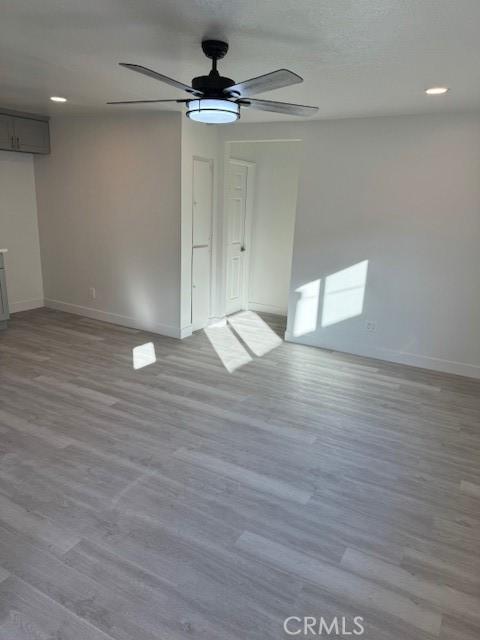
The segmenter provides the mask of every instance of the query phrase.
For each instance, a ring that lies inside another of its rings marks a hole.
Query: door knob
[[[245,252],[246,248],[246,247],[242,245],[240,249],[241,252]]]

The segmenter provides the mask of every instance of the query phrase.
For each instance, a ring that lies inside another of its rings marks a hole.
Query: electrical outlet
[[[376,322],[377,321],[366,321],[366,328],[367,332],[375,332],[377,327]]]
[[[89,297],[91,300],[95,300],[96,298],[96,291],[95,287],[90,287],[89,290]]]

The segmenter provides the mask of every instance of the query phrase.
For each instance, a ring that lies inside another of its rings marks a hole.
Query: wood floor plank
[[[461,491],[466,494],[472,496],[476,498],[480,498],[480,484],[475,484],[471,482],[466,481],[462,481],[461,484]]]
[[[436,609],[467,620],[471,618],[473,622],[480,623],[480,598],[476,598],[445,585],[436,583],[420,578],[404,569],[354,549],[347,548],[341,562],[341,566],[355,574],[404,593],[410,598],[422,601],[433,605]]]
[[[35,424],[4,410],[0,410],[0,424],[4,424],[11,428],[34,438],[39,438],[46,441],[51,446],[55,448],[62,449],[76,442],[72,438],[64,437],[60,434],[55,432],[48,428],[38,424]]]
[[[31,543],[20,534],[14,543],[12,534],[0,528],[0,560],[10,571],[14,575],[69,611],[75,617],[85,621],[97,629],[118,640],[129,640],[133,638],[140,640],[157,640],[158,636],[149,629],[148,618],[144,615],[139,615],[135,608],[130,605],[129,600],[114,590],[107,589],[100,583],[65,563],[62,559]],[[116,611],[114,618],[109,612]]]
[[[0,584],[0,619],[18,614],[31,622],[31,629],[36,629],[35,633],[43,634],[47,638],[60,638],[64,640],[116,640],[111,636],[101,631],[87,621],[76,616],[66,608],[19,578],[12,576]],[[15,640],[21,636],[16,635],[10,640]]]
[[[289,573],[299,576],[308,582],[320,587],[333,594],[342,596],[359,606],[370,608],[395,617],[435,636],[439,635],[441,627],[441,615],[436,611],[418,605],[412,600],[402,595],[376,584],[375,582],[358,577],[354,574],[331,565],[318,559],[313,558],[295,550],[247,531],[242,534],[236,543],[237,548],[253,555],[262,561],[270,564]]]
[[[43,516],[30,512],[26,509],[16,504],[0,493],[0,522],[3,521],[19,531],[25,531],[34,538],[39,538],[53,548],[61,552],[66,552],[81,540],[75,533],[59,527]]]
[[[312,495],[311,491],[301,489],[290,485],[280,480],[252,471],[247,468],[232,464],[197,451],[190,451],[182,448],[175,452],[175,457],[187,462],[201,466],[258,490],[261,492],[266,492],[286,500],[292,500],[301,504],[306,504],[310,499]]]
[[[35,378],[37,382],[47,385],[50,385],[56,389],[76,395],[84,396],[93,401],[108,405],[112,405],[119,401],[119,398],[115,398],[109,395],[101,393],[90,388],[69,382],[65,382],[51,377],[42,375]]]
[[[1,582],[9,577],[10,574],[4,567],[0,566],[0,582]]]

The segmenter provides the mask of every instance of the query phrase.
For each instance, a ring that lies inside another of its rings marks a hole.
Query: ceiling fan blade
[[[309,116],[313,115],[318,111],[318,107],[286,103],[275,101],[252,99],[239,99],[237,102],[241,105],[260,110],[298,116]]]
[[[145,100],[138,100],[116,101],[110,101],[105,104],[111,105],[124,104],[136,104],[157,103],[167,103],[172,102],[179,103],[188,102],[188,99],[162,99],[158,100],[154,99],[149,99]]]
[[[121,62],[119,65],[126,68],[136,72],[160,81],[184,91],[196,95],[204,95],[200,92],[196,91],[190,86],[181,82],[159,73],[141,65],[126,63]]]
[[[303,78],[289,70],[285,69],[280,69],[270,73],[235,84],[226,88],[225,93],[238,95],[242,97],[249,96],[268,91],[296,84],[303,82]]]

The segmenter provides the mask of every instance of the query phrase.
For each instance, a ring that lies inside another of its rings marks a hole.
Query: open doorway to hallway
[[[277,141],[254,141],[228,142],[225,160],[224,253],[225,299],[225,314],[229,315],[242,311],[262,312],[282,316],[287,316],[288,294],[290,281],[301,152],[302,144],[298,139]]]

